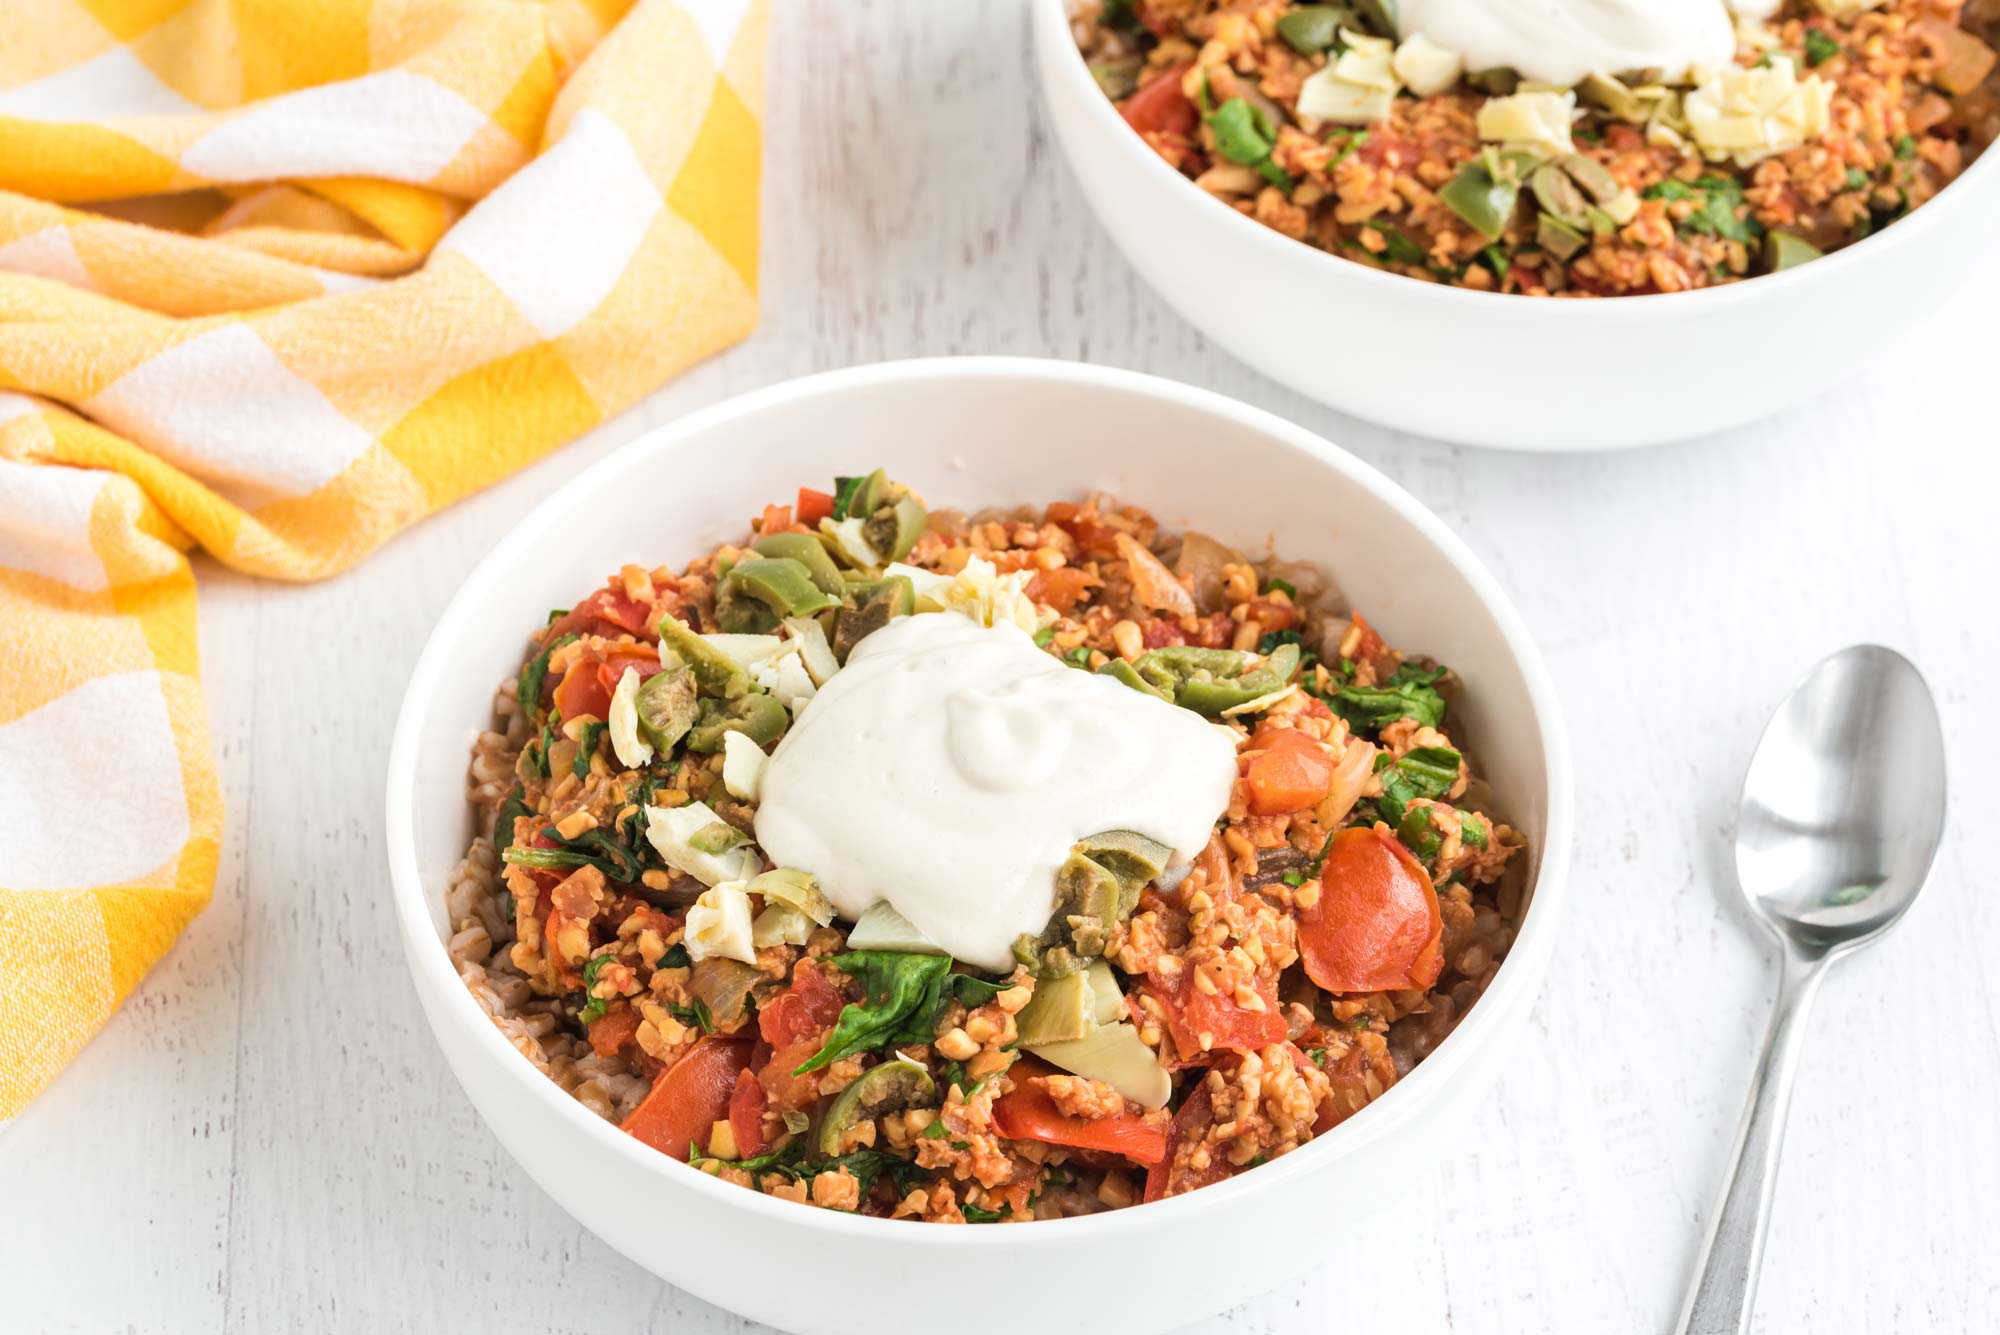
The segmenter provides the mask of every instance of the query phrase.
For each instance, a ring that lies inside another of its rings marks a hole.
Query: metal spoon
[[[1725,1181],[1676,1330],[1681,1335],[1736,1335],[1748,1331],[1791,1087],[1803,1045],[1807,1013],[1830,962],[1878,938],[1905,913],[1925,883],[1943,832],[1946,786],[1943,735],[1932,696],[1918,670],[1898,652],[1859,644],[1824,659],[1787,697],[1764,732],[1745,779],[1735,849],[1739,883],[1753,914],[1773,932],[1781,945],[1782,973],[1774,1014]]]

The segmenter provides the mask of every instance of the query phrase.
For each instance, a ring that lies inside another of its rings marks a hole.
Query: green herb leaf
[[[1842,53],[1841,43],[1821,28],[1807,28],[1804,40],[1805,61],[1809,68],[1815,68]]]
[[[1218,153],[1231,161],[1256,168],[1270,182],[1288,193],[1293,187],[1293,178],[1271,160],[1271,151],[1275,143],[1276,131],[1265,113],[1245,99],[1239,97],[1230,99],[1206,117],[1215,137]]]
[[[503,858],[514,841],[514,829],[517,818],[531,814],[525,802],[523,786],[517,782],[503,801],[496,815],[493,836],[496,853]]]
[[[1036,631],[1033,637],[1034,643],[1039,647],[1046,648],[1051,642],[1055,633],[1054,626],[1047,626]]]
[[[692,962],[683,942],[676,942],[661,958],[657,967],[662,969],[681,968],[691,968]]]
[[[1063,661],[1070,666],[1080,668],[1088,668],[1091,651],[1088,646],[1079,646],[1063,656]]]
[[[1289,598],[1296,601],[1297,597],[1297,588],[1291,583],[1281,578],[1273,577],[1266,582],[1265,592],[1277,591],[1282,592]]]
[[[1428,863],[1435,859],[1443,840],[1436,832],[1431,821],[1428,808],[1412,807],[1405,812],[1397,828],[1398,839],[1421,861]]]
[[[1485,849],[1489,842],[1488,831],[1483,821],[1471,812],[1460,812],[1461,824],[1461,841],[1465,846],[1477,849]]]
[[[1416,747],[1402,757],[1383,764],[1387,754],[1378,758],[1378,769],[1383,772],[1383,794],[1379,804],[1390,822],[1400,820],[1409,804],[1418,799],[1439,800],[1457,782],[1461,755],[1453,749],[1442,747]]]
[[[572,764],[572,773],[579,778],[587,778],[590,772],[590,762],[598,747],[598,742],[608,725],[603,722],[591,722],[583,725],[579,732],[576,754]]]
[[[921,1134],[928,1139],[936,1139],[943,1138],[949,1134],[948,1130],[942,1120],[934,1120],[927,1124]]]
[[[1137,27],[1139,22],[1134,0],[1104,0],[1100,10],[1099,23],[1105,28],[1120,31],[1128,31]]]
[[[831,516],[836,522],[849,517],[849,509],[867,479],[867,475],[851,477],[835,477],[836,492],[832,507]]]
[[[638,881],[642,872],[639,861],[626,846],[602,829],[587,831],[574,840],[562,841],[554,826],[546,826],[541,832],[544,837],[558,842],[558,847],[531,848],[517,845],[508,848],[502,856],[506,863],[542,870],[572,869],[584,866],[595,866],[611,881],[626,884]]]
[[[580,638],[576,633],[570,633],[558,637],[550,642],[523,666],[517,680],[517,703],[530,720],[538,717],[540,710],[540,695],[553,651]]]
[[[1894,153],[1896,158],[1901,161],[1908,161],[1915,158],[1917,151],[1917,142],[1911,134],[1905,133],[1898,138],[1894,147]]]
[[[1490,244],[1482,248],[1480,254],[1498,278],[1504,280],[1508,275],[1510,268],[1510,260],[1497,244]]]
[[[1377,687],[1343,686],[1328,700],[1330,707],[1354,727],[1377,730],[1404,717],[1415,718],[1421,725],[1435,728],[1441,725],[1446,712],[1445,700],[1432,685],[1448,674],[1445,669],[1419,669],[1406,664],[1398,668],[1386,685]]]
[[[1004,1206],[1001,1210],[995,1211],[972,1205],[968,1203],[961,1207],[963,1215],[968,1223],[992,1223],[1004,1220],[1011,1214],[1011,1205]]]
[[[668,1009],[682,1024],[694,1027],[704,1034],[712,1034],[718,1031],[708,1006],[699,998],[694,998],[689,1006],[669,1005]]]
[[[933,1041],[936,1018],[950,999],[970,1007],[984,1004],[1009,986],[949,972],[953,961],[946,956],[883,951],[851,951],[828,961],[862,983],[864,1001],[845,1005],[822,1050],[793,1070],[794,1075],[816,1070],[852,1053]]]
[[[1287,644],[1304,645],[1299,631],[1287,629],[1267,633],[1259,641],[1258,650],[1259,654],[1268,656],[1281,646]],[[1301,667],[1309,667],[1314,660],[1314,656],[1308,653],[1302,653]]]
[[[1424,250],[1397,228],[1377,224],[1377,229],[1385,239],[1385,254],[1392,261],[1421,267],[1428,262]]]

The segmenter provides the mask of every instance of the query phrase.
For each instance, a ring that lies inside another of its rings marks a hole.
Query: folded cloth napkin
[[[691,363],[745,336],[754,325],[765,0],[9,0],[0,52],[0,1126],[90,1038],[211,896],[223,815],[197,672],[192,546],[259,576],[311,579],[350,565],[405,525],[503,476],[607,418]]]

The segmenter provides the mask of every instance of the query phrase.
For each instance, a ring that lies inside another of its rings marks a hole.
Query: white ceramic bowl
[[[1727,428],[1773,413],[1822,390],[1930,311],[1991,245],[2000,202],[2000,151],[1989,152],[1933,200],[1870,238],[1797,269],[1701,291],[1597,300],[1549,300],[1471,291],[1412,280],[1327,254],[1258,224],[1194,186],[1160,159],[1126,124],[1096,85],[1070,36],[1067,0],[1033,0],[1034,37],[1048,113],[1073,171],[1098,218],[1135,269],[1179,313],[1236,357],[1303,394],[1390,426],[1468,444],[1539,450],[1586,450],[1660,443]]]
[[[690,416],[636,440],[544,500],[473,572],[436,627],[411,680],[395,733],[387,784],[387,825],[396,909],[416,990],[446,1058],[483,1118],[532,1179],[599,1237],[650,1271],[717,1305],[805,1335],[875,1335],[947,1324],[968,1333],[1015,1327],[1028,1295],[1045,1311],[1086,1311],[1100,1335],[1170,1329],[1235,1303],[1317,1263],[1434,1165],[1495,1078],[1533,1003],[1550,956],[1572,831],[1570,760],[1552,688],[1537,651],[1495,581],[1440,521],[1373,469],[1292,424],[1217,395],[1134,374],[1042,360],[954,359],[876,365],[773,386]],[[511,1049],[459,982],[444,947],[443,889],[475,831],[464,798],[468,748],[488,719],[492,686],[518,664],[528,629],[625,560],[680,563],[744,531],[749,516],[803,484],[878,464],[943,506],[1042,501],[1104,488],[1149,508],[1168,526],[1194,525],[1238,545],[1321,562],[1391,642],[1432,653],[1461,672],[1467,690],[1454,715],[1473,736],[1502,807],[1529,837],[1535,885],[1519,938],[1483,1000],[1413,1075],[1327,1136],[1235,1180],[1185,1196],[1083,1219],[960,1229],[848,1216],[767,1198],[670,1161],[587,1112]],[[1176,1257],[1171,1283],[1154,1282],[1162,1257]]]

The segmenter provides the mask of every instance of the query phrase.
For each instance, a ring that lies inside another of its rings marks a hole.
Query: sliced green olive
[[[924,532],[928,522],[928,511],[914,495],[905,493],[882,511],[869,517],[863,528],[864,536],[876,551],[886,554],[891,561],[901,560],[911,549]]]
[[[768,634],[775,630],[781,618],[779,613],[742,586],[734,583],[725,577],[718,590],[716,604],[717,623],[724,632],[735,634]]]
[[[1513,216],[1518,196],[1518,187],[1515,183],[1496,180],[1483,159],[1474,159],[1462,165],[1454,177],[1438,190],[1438,199],[1466,223],[1490,241],[1498,239]]]
[[[1771,272],[1777,272],[1804,264],[1823,257],[1824,252],[1805,239],[1792,234],[1773,230],[1766,233],[1764,248],[1764,256],[1767,269]]]
[[[1567,261],[1585,248],[1590,242],[1583,231],[1548,213],[1541,213],[1538,219],[1536,243],[1559,260]]]
[[[1097,995],[1086,973],[1076,972],[1063,977],[1038,982],[1028,1003],[1018,1014],[1019,1046],[1031,1049],[1042,1044],[1080,1040],[1096,1027]]]
[[[1101,954],[1109,931],[1130,908],[1125,908],[1125,888],[1113,873],[1088,857],[1072,851],[1056,875],[1057,914],[1068,928],[1078,955],[1086,958]]]
[[[1299,663],[1300,651],[1296,643],[1279,646],[1259,667],[1251,668],[1251,656],[1240,651],[1177,646],[1152,650],[1141,656],[1134,668],[1142,678],[1156,685],[1171,682],[1176,704],[1206,715],[1219,715],[1224,710],[1278,690],[1290,680]]]
[[[1089,836],[1073,845],[1073,852],[1084,856],[1116,877],[1122,885],[1137,888],[1150,883],[1163,873],[1171,860],[1172,850],[1166,845],[1130,830],[1116,830]]]
[[[818,1148],[823,1155],[839,1155],[845,1137],[853,1128],[884,1113],[929,1103],[936,1097],[935,1082],[924,1065],[900,1056],[866,1070],[836,1097],[823,1116],[817,1132]]]
[[[1506,67],[1496,67],[1469,72],[1463,76],[1465,83],[1476,90],[1486,93],[1491,96],[1507,96],[1515,92],[1521,83],[1521,76],[1514,69]]]
[[[1098,669],[1098,675],[1108,676],[1122,684],[1170,703],[1173,698],[1171,689],[1158,686],[1143,679],[1131,663],[1123,659],[1111,659]]]
[[[693,674],[702,693],[727,700],[742,696],[749,690],[749,677],[742,667],[711,645],[685,623],[670,615],[663,618],[659,629],[663,648],[677,655]]]
[[[761,556],[794,560],[803,565],[817,588],[837,598],[843,593],[840,572],[820,540],[812,534],[785,532],[762,536],[753,545],[753,549]]]
[[[1642,122],[1646,117],[1646,110],[1631,88],[1617,78],[1600,74],[1589,74],[1578,86],[1577,90],[1581,99],[1600,108],[1615,118],[1635,123]]]
[[[1398,36],[1399,20],[1397,0],[1356,0],[1355,8],[1357,17],[1363,26],[1374,36],[1393,40]]]
[[[889,482],[885,469],[877,468],[860,480],[849,498],[846,510],[839,518],[851,518],[868,519],[888,497]]]
[[[1590,204],[1577,184],[1561,167],[1551,163],[1538,167],[1529,179],[1530,188],[1544,212],[1557,218],[1573,227],[1581,228],[1587,225],[1587,214]]]
[[[695,674],[690,668],[682,667],[658,673],[645,679],[639,687],[635,702],[640,731],[645,740],[662,754],[669,751],[692,729],[698,714],[698,689]]]
[[[1277,20],[1276,28],[1279,36],[1301,54],[1310,56],[1327,50],[1337,43],[1340,28],[1355,21],[1352,12],[1345,6],[1319,4],[1299,6],[1289,11]]]
[[[913,614],[915,606],[914,586],[908,576],[893,576],[865,585],[849,585],[858,600],[856,606],[844,609],[838,614],[832,648],[837,659],[844,663],[854,646],[869,634],[884,627],[893,617]]]
[[[839,600],[819,587],[808,567],[802,561],[788,557],[764,557],[743,562],[733,568],[726,581],[729,586],[754,596],[780,617],[809,615],[839,605]]]
[[[726,701],[707,699],[701,701],[697,723],[687,736],[688,750],[706,754],[721,751],[724,735],[740,731],[760,746],[768,745],[782,734],[789,720],[784,705],[767,693],[757,691]]]

